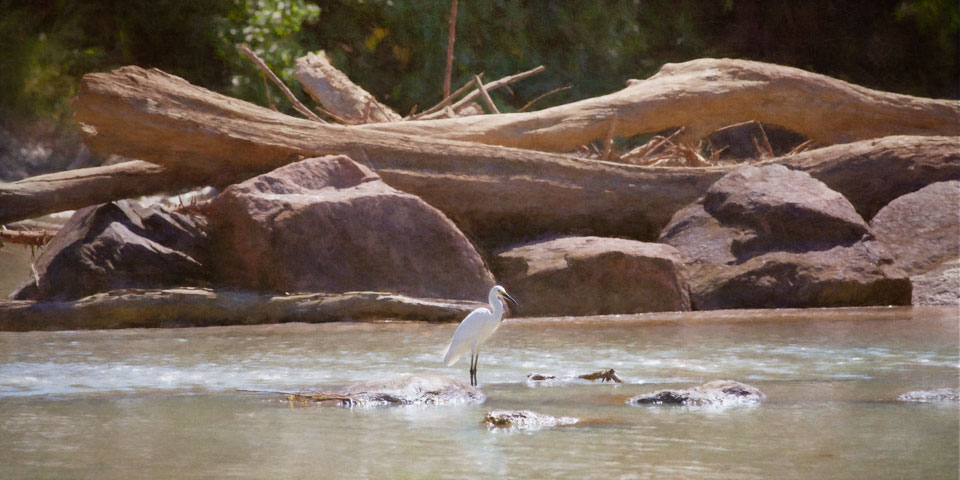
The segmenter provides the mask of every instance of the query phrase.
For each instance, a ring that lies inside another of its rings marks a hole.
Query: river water
[[[481,405],[344,408],[289,405],[277,394],[239,392],[237,388],[290,391],[335,388],[359,381],[389,378],[400,373],[436,373],[468,379],[466,362],[443,368],[439,359],[456,325],[395,322],[273,325],[181,329],[0,333],[0,478],[671,478],[723,479],[760,478],[958,478],[958,404],[906,404],[895,399],[907,391],[959,386],[958,311],[953,307],[700,312],[677,314],[506,320],[481,353],[479,379],[488,401]],[[624,404],[626,397],[665,388],[686,387],[724,377],[755,385],[768,396],[760,406],[731,408],[639,407]],[[520,409],[596,420],[584,424],[530,432],[489,430],[480,423],[485,413],[495,409]],[[593,384],[574,377],[605,368],[614,368],[625,384]],[[565,381],[558,387],[531,387],[524,382],[528,373],[552,374]]]

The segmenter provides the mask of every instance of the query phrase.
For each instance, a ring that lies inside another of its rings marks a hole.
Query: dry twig
[[[490,111],[495,114],[499,114],[500,112],[492,100],[485,88],[480,78],[476,75],[473,76],[474,83],[480,93],[480,95],[484,102],[487,106]]]
[[[267,76],[279,87],[294,108],[309,119],[322,123],[327,123],[302,104],[274,73],[266,64],[263,60],[258,57],[248,46],[242,44],[237,46],[240,51],[254,62],[261,70]]]
[[[456,34],[456,28],[458,4],[458,0],[452,0],[448,23],[448,39],[446,55],[446,65],[443,89],[444,97],[448,97],[450,94],[452,69],[454,53],[454,45]]]
[[[411,114],[407,117],[412,120],[417,119],[444,109],[453,101],[453,99],[465,93],[475,85],[472,79],[459,89],[446,97],[436,105],[416,115]],[[476,75],[481,78],[483,77],[484,73],[482,72]]]
[[[557,88],[542,94],[530,101],[517,111],[520,112],[524,112],[534,104],[544,98],[553,94],[568,90],[573,88],[573,84]]]

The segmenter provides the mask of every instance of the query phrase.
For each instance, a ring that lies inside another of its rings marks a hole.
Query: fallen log
[[[251,171],[264,172],[301,158],[341,153],[370,166],[391,186],[418,195],[447,214],[469,235],[495,242],[551,232],[561,233],[583,231],[636,238],[654,238],[673,212],[693,200],[726,170],[722,169],[656,169],[573,158],[569,156],[471,143],[408,136],[297,119],[189,84],[184,80],[157,70],[125,67],[108,74],[88,74],[81,83],[76,119],[83,124],[89,146],[96,151],[117,153],[154,162],[173,170],[203,171],[220,179]]]
[[[687,127],[679,140],[690,145],[715,130],[731,124],[753,120],[780,126],[801,134],[824,146],[892,135],[960,135],[960,103],[955,100],[936,100],[873,90],[829,77],[794,68],[759,62],[727,59],[699,59],[682,63],[664,65],[658,73],[644,80],[631,80],[622,91],[534,112],[364,125],[364,129],[467,141],[545,151],[568,152],[593,141],[605,139],[614,122],[613,135],[623,137],[654,133],[682,126]]]
[[[323,54],[311,53],[296,60],[296,77],[311,98],[323,105],[324,109],[334,116],[352,124],[401,121],[402,117],[388,107],[377,101],[373,95],[351,81],[344,73],[333,67],[328,58]]]
[[[309,294],[273,296],[250,292],[220,291],[197,288],[180,288],[157,290],[126,290],[101,293],[73,301],[49,302],[21,301],[0,301],[0,331],[13,331],[177,327],[294,322],[308,322],[359,321],[373,319],[403,319],[425,321],[452,321],[460,319],[481,304],[467,301],[412,298],[396,294],[372,292],[352,292],[341,294]]]

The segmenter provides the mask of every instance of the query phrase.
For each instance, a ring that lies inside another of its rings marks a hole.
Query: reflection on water
[[[468,378],[465,362],[446,369],[439,359],[456,326],[410,323],[287,325],[193,329],[0,333],[0,478],[340,477],[355,478],[546,478],[958,478],[958,410],[956,405],[907,405],[893,401],[902,392],[958,385],[958,335],[956,308],[729,312],[586,318],[575,322],[553,319],[508,319],[481,353],[479,379],[489,399],[485,405],[359,409],[291,408],[272,395],[240,394],[235,388],[275,390],[330,388],[405,372],[430,372]],[[668,387],[682,387],[718,378],[732,378],[755,385],[768,395],[760,407],[724,410],[634,407],[623,404],[628,396]],[[486,410],[521,408],[557,415],[605,419],[597,424],[527,433],[490,432],[479,424]],[[523,381],[529,372],[568,378],[603,368],[615,368],[625,384],[619,386],[570,381],[559,387],[528,388]]]

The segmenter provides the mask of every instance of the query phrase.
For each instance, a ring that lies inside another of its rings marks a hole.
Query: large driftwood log
[[[785,127],[825,145],[893,135],[960,135],[960,103],[955,100],[935,100],[873,90],[829,77],[794,68],[758,62],[726,59],[700,59],[682,63],[664,65],[658,73],[645,80],[631,80],[623,90],[607,95],[533,112],[369,125],[360,128],[547,151],[569,152],[594,140],[604,139],[612,129],[614,135],[628,137],[682,126],[686,127],[679,141],[691,143],[717,129],[731,124],[753,120]]]
[[[158,71],[126,66],[108,74],[87,74],[81,85],[76,117],[88,134],[87,141],[94,150],[118,153],[163,165],[172,170],[201,169],[221,178],[245,171],[267,171],[300,158],[330,154],[347,154],[359,162],[369,164],[389,185],[418,195],[453,218],[466,232],[484,240],[515,239],[539,232],[589,232],[637,238],[654,238],[674,211],[694,200],[725,169],[655,169],[572,158],[568,156],[455,141],[417,137],[300,120],[189,84],[186,80]]]
[[[10,183],[0,183],[0,224],[7,224],[16,221],[40,216],[60,211],[75,209],[94,204],[155,193],[173,191],[199,185],[210,184],[213,179],[208,172],[196,172],[185,170],[173,171],[151,163],[140,161],[132,161],[106,166],[71,170],[33,177]]]
[[[323,54],[310,53],[305,56],[297,59],[295,76],[300,82],[304,90],[316,101],[323,105],[327,111],[352,124],[401,121],[402,117],[391,109],[381,103],[371,94],[351,81],[345,74],[331,65],[328,58]]]
[[[307,294],[283,296],[271,296],[251,292],[219,291],[195,288],[157,290],[125,290],[97,294],[77,300],[60,302],[0,301],[0,331],[133,328],[138,327],[170,327],[293,322],[322,322],[376,319],[408,319],[424,321],[451,321],[458,320],[482,304],[465,301],[422,299],[387,293],[369,292],[352,292],[341,294]]]
[[[77,118],[86,125],[93,148],[126,154],[169,165],[172,172],[187,168],[194,175],[201,167],[212,184],[271,169],[298,158],[333,153],[344,153],[375,168],[389,185],[419,195],[452,217],[467,233],[490,244],[548,233],[583,233],[653,239],[675,211],[695,199],[728,168],[652,168],[576,159],[554,154],[376,132],[300,120],[199,88],[164,72],[127,67],[111,73],[88,75],[83,82]],[[957,169],[957,137],[904,137],[896,144],[878,140],[858,156],[856,171],[845,180],[853,185],[831,184],[836,190],[852,190],[883,163],[908,171],[924,161],[921,178],[886,177],[882,182],[892,188],[880,189],[858,201],[884,205],[894,194],[919,188],[918,181],[932,182],[952,178]],[[6,190],[0,186],[0,223],[30,217],[21,211],[4,210]],[[818,162],[831,158],[810,152],[802,168],[814,171]],[[76,208],[85,205],[60,203],[59,208]],[[844,146],[838,146],[830,155],[842,155]],[[827,171],[842,172],[842,165]]]

